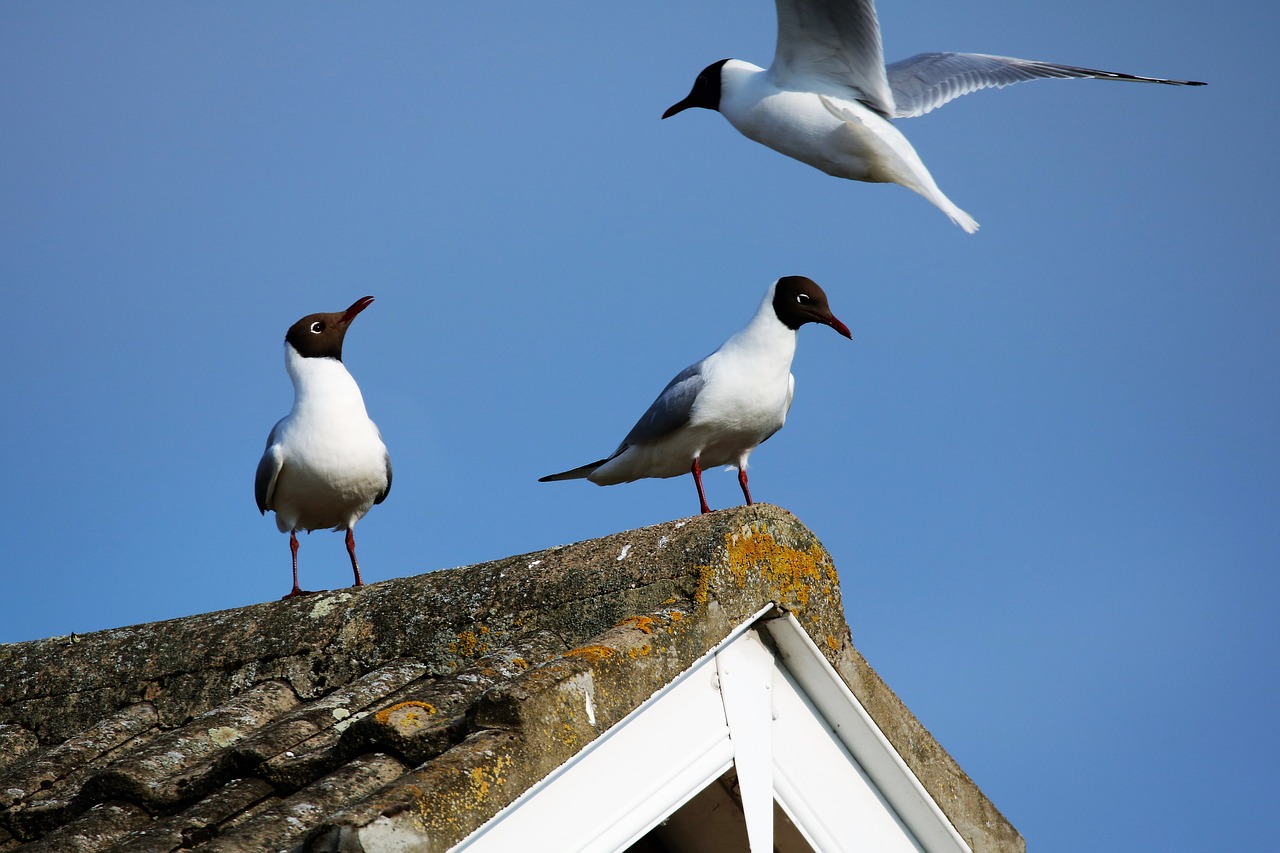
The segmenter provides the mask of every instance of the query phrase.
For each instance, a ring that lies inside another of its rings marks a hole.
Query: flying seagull
[[[808,277],[788,275],[771,284],[753,319],[711,354],[675,376],[610,456],[574,469],[540,478],[540,482],[585,478],[598,485],[611,485],[646,478],[669,478],[692,472],[697,489],[702,513],[710,512],[701,481],[702,468],[726,465],[737,467],[739,482],[748,505],[752,504],[746,471],[750,453],[783,426],[792,401],[795,382],[790,370],[795,351],[797,329],[809,322],[825,324],[847,338],[852,338],[849,329],[831,313],[824,290]]]
[[[744,136],[833,176],[859,181],[896,183],[923,195],[969,234],[978,230],[978,223],[943,194],[909,142],[889,120],[923,115],[961,96],[977,90],[1045,78],[1087,78],[1193,86],[1206,85],[1200,82],[1153,78],[1052,63],[983,54],[933,52],[920,54],[885,66],[874,0],[776,0],[778,28],[775,56],[768,69],[735,58],[717,61],[700,72],[688,96],[666,110],[663,119],[693,107],[718,111]]]
[[[368,416],[359,387],[342,362],[343,341],[353,319],[375,300],[365,295],[343,312],[310,314],[291,325],[285,337],[285,365],[295,390],[292,410],[272,428],[255,476],[255,496],[259,512],[274,511],[278,530],[289,533],[293,568],[293,588],[283,599],[305,594],[298,583],[296,531],[323,529],[344,530],[356,587],[363,583],[355,552],[354,525],[375,505],[386,499],[393,478],[390,458],[376,425]]]

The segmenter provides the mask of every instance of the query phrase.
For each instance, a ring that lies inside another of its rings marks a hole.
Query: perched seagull
[[[670,478],[692,471],[703,513],[709,512],[701,480],[701,468],[728,465],[738,468],[739,482],[748,505],[752,504],[746,471],[748,455],[783,426],[793,398],[794,378],[789,372],[796,348],[796,330],[811,321],[824,324],[850,339],[850,330],[831,313],[824,289],[805,276],[786,276],[771,284],[753,319],[714,352],[675,376],[610,456],[578,468],[540,478],[540,482],[582,478],[603,486],[649,478]]]
[[[346,530],[346,543],[357,587],[363,584],[356,556],[353,529],[357,521],[387,496],[393,479],[390,457],[374,422],[368,417],[360,389],[341,361],[344,336],[355,317],[375,300],[365,295],[342,313],[315,313],[302,318],[290,327],[285,338],[285,364],[296,393],[291,411],[272,428],[255,476],[255,495],[259,512],[275,511],[278,530],[289,533],[293,567],[293,588],[283,599],[305,594],[298,584],[296,531],[321,529]]]
[[[768,70],[738,59],[720,60],[700,72],[689,95],[662,114],[665,119],[693,106],[718,111],[744,136],[833,176],[859,181],[896,183],[923,195],[969,234],[978,230],[978,223],[943,194],[907,139],[890,123],[890,119],[921,116],[969,92],[1041,78],[1090,78],[1194,86],[1206,85],[1200,82],[1160,79],[1001,56],[928,52],[885,66],[874,0],[776,0],[778,31],[774,60]]]

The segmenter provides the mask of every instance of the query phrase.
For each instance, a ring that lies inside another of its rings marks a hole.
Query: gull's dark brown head
[[[718,111],[721,97],[721,80],[722,68],[729,59],[724,59],[710,65],[699,74],[690,93],[682,100],[668,108],[661,117],[665,119],[689,108],[701,108]]]
[[[804,276],[785,276],[776,282],[773,300],[773,308],[779,320],[789,328],[795,330],[806,323],[813,322],[827,325],[843,336],[851,339],[851,332],[830,310],[826,294],[816,282]]]
[[[373,296],[365,296],[353,303],[345,312],[315,313],[302,318],[289,328],[285,339],[300,356],[310,358],[332,358],[341,362],[343,340],[352,320],[375,300]]]

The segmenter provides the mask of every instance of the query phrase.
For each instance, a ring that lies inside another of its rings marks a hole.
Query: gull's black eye
[[[804,304],[810,301],[810,297],[804,293],[799,293],[796,298],[796,301],[800,304]]]
[[[324,323],[321,321],[316,321],[311,324],[310,331],[314,334],[318,334],[324,331]]]

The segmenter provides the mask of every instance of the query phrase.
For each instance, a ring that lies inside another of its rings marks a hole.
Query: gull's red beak
[[[364,296],[351,305],[343,315],[340,321],[343,325],[347,325],[361,312],[371,304],[374,300],[374,296]]]

